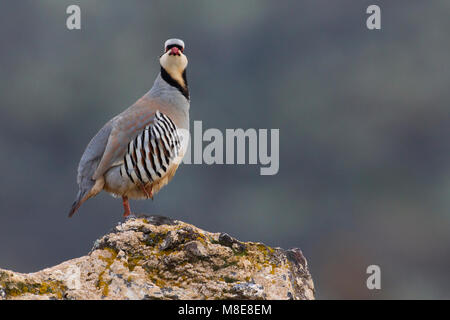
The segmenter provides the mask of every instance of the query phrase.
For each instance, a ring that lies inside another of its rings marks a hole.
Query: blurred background
[[[77,190],[76,173],[78,162],[89,140],[109,119],[133,103],[151,87],[159,69],[158,59],[166,39],[176,36],[184,40],[189,61],[188,77],[191,93],[191,121],[203,120],[203,128],[280,128],[280,170],[276,176],[260,176],[258,165],[182,165],[171,183],[158,194],[154,201],[132,201],[134,212],[164,215],[191,223],[212,232],[226,232],[244,241],[260,241],[272,246],[301,248],[309,263],[319,299],[357,298],[362,299],[450,298],[450,124],[449,1],[254,1],[126,1],[3,0],[0,9],[0,218],[0,267],[22,272],[33,272],[88,253],[95,241],[122,220],[122,202],[104,193],[87,202],[71,220],[66,217]],[[381,8],[382,31],[371,31],[366,28],[366,7],[377,3]],[[66,7],[77,3],[81,8],[81,31],[69,31],[66,27]],[[381,266],[381,290],[368,291],[366,267],[373,264]]]

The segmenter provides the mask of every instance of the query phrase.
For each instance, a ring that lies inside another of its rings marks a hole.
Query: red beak
[[[180,55],[180,50],[176,47],[172,47],[170,50],[170,54],[179,55]]]

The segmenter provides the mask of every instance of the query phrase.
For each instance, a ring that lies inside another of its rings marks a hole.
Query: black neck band
[[[185,86],[183,86],[177,81],[161,66],[161,77],[170,85],[178,89],[185,98],[189,100],[189,93],[187,81],[186,76],[186,68],[183,72],[182,75],[183,81],[184,79]]]

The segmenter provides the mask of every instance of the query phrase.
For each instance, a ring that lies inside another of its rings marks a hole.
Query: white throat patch
[[[167,52],[161,56],[160,60],[160,64],[173,79],[180,83],[181,86],[186,87],[186,84],[184,80],[182,75],[188,64],[187,58],[183,53],[179,56],[173,55],[169,55],[169,52]]]

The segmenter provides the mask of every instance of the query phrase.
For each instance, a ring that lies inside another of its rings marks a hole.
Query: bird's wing
[[[157,109],[158,111],[158,104],[153,101],[146,99],[141,99],[135,104],[116,117],[112,121],[112,128],[110,133],[100,161],[92,177],[93,180],[97,180],[104,175],[106,171],[116,164],[122,161],[127,149],[128,144],[148,125],[153,123]]]
[[[103,154],[109,137],[112,130],[112,119],[94,136],[86,148],[79,163],[77,175],[77,182],[79,186],[79,190],[70,211],[69,216],[72,216],[86,199],[89,195],[89,192],[93,189],[95,182],[92,177]]]
[[[116,163],[122,160],[129,142],[146,126],[152,123],[158,106],[155,102],[146,98],[140,98],[136,103],[120,114],[108,122],[94,137],[87,146],[78,166],[78,171],[77,180],[79,187],[78,193],[70,211],[69,216],[74,214],[84,201],[93,196],[100,191],[103,186],[101,180],[97,180],[109,169]],[[97,182],[100,182],[96,189],[95,186]]]

